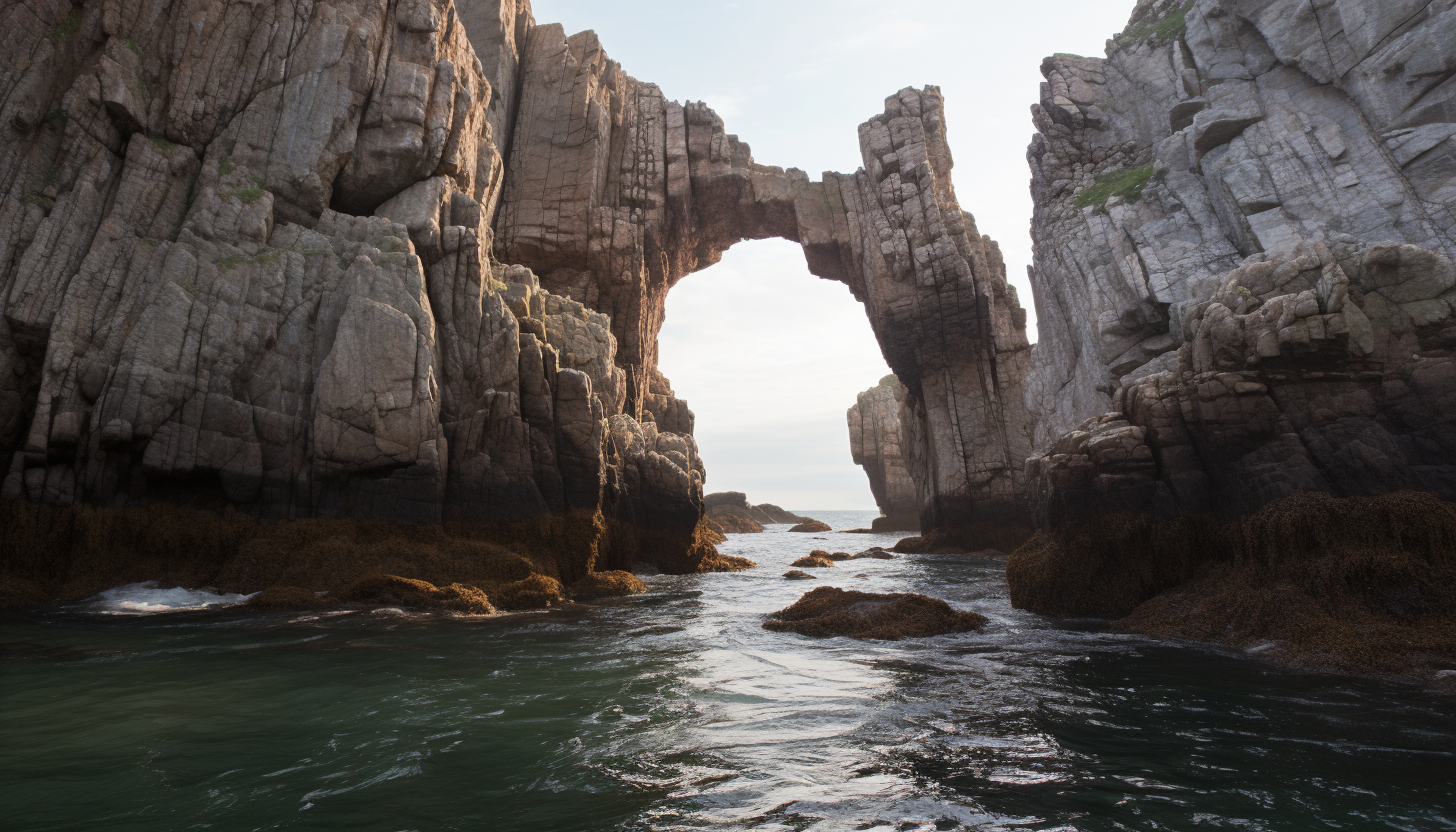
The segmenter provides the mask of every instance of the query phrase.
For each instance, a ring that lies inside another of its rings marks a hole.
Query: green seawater
[[[1008,606],[1002,558],[918,556],[841,563],[814,583],[782,580],[790,562],[815,548],[853,552],[893,542],[895,536],[789,534],[781,526],[761,535],[737,535],[723,550],[757,560],[761,568],[742,574],[648,578],[650,595],[585,609],[487,620],[418,619],[390,612],[328,616],[261,615],[238,609],[135,615],[107,614],[90,605],[0,623],[0,827],[13,832],[207,830],[474,830],[479,832],[715,829],[732,830],[1456,830],[1456,698],[1396,685],[1279,671],[1243,654],[1063,628]],[[762,630],[762,618],[816,585],[927,593],[991,617],[983,632],[896,643],[819,640]],[[870,514],[820,513],[837,528],[867,525]]]

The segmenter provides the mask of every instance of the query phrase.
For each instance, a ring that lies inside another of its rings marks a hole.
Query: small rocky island
[[[708,526],[719,533],[762,533],[765,525],[785,524],[794,525],[815,521],[810,518],[799,516],[772,504],[751,505],[745,494],[738,492],[722,492],[708,495],[704,498],[705,521]]]
[[[893,373],[848,412],[852,456],[865,468],[888,530],[919,531],[929,549],[1006,550],[1012,601],[1048,616],[1104,617],[1136,632],[1268,647],[1264,655],[1307,667],[1428,676],[1456,659],[1456,83],[1456,12],[1440,2],[1141,0],[1104,57],[1048,57],[1030,151],[1037,344],[998,249],[957,201],[941,91],[905,88],[859,128],[863,168],[820,177],[760,164],[706,105],[674,102],[612,61],[597,36],[535,21],[528,0],[427,0],[248,5],[247,20],[150,4],[23,0],[0,9],[7,53],[0,79],[0,605],[21,607],[77,599],[121,583],[148,580],[285,596],[416,597],[471,609],[549,603],[638,566],[678,574],[751,567],[714,549],[721,536],[783,517],[738,495],[710,505],[691,412],[658,368],[658,337],[671,287],[742,240],[778,237],[799,243],[812,274],[845,284],[861,303]]]

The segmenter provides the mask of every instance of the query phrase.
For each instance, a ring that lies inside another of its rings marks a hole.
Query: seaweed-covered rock
[[[816,555],[810,555],[801,558],[793,562],[792,566],[803,568],[825,568],[836,566],[835,561],[828,557]]]
[[[566,600],[560,582],[551,577],[537,574],[518,581],[501,586],[494,594],[495,603],[500,609],[513,611],[543,609],[559,604]]]
[[[832,527],[820,521],[814,520],[809,520],[793,527],[788,531],[799,533],[819,533],[832,531]]]
[[[492,614],[496,611],[483,591],[477,588],[456,583],[441,587],[422,581],[391,575],[375,575],[361,578],[338,592],[334,600],[347,604],[362,604],[370,606],[395,606],[409,609],[456,612],[481,615]]]
[[[792,580],[817,580],[816,576],[806,572],[796,569],[784,573],[783,577]]]
[[[714,552],[702,559],[697,570],[698,574],[742,572],[756,568],[756,562],[742,557],[732,556]]]
[[[815,637],[844,636],[861,639],[889,640],[924,637],[974,630],[986,625],[987,619],[979,614],[955,609],[944,601],[917,594],[876,594],[821,586],[808,593],[792,606],[777,612],[762,626],[771,631],[792,632]]]
[[[647,592],[647,587],[632,573],[620,570],[612,570],[603,572],[593,572],[571,586],[571,596],[577,600],[587,600],[641,594]]]

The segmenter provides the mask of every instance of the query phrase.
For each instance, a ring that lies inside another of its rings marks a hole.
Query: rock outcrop
[[[1040,456],[1031,467],[1045,522],[1120,507],[1247,512],[1297,490],[1357,495],[1416,488],[1456,498],[1456,454],[1450,398],[1456,391],[1455,347],[1456,233],[1456,85],[1456,13],[1448,4],[1351,2],[1333,5],[1201,0],[1139,3],[1131,25],[1102,58],[1049,58],[1032,148],[1036,293],[1041,337],[1026,388]]]
[[[846,636],[851,638],[894,641],[903,638],[920,638],[975,630],[987,625],[988,619],[976,613],[955,609],[944,601],[917,594],[880,594],[821,587],[806,594],[794,604],[773,614],[763,627],[771,631],[792,632],[814,637]]]
[[[902,450],[903,435],[901,412],[907,393],[894,375],[884,377],[877,386],[858,395],[857,403],[847,412],[852,460],[864,468],[874,497],[882,515],[873,522],[872,531],[919,531],[919,510],[921,502]]]
[[[666,291],[741,239],[777,236],[801,242],[812,272],[850,285],[906,390],[907,460],[925,523],[958,523],[998,505],[1008,512],[1031,434],[1018,383],[1029,353],[1021,314],[995,247],[955,202],[939,93],[904,90],[860,130],[865,170],[812,182],[802,172],[761,166],[705,105],[672,103],[609,60],[594,35],[534,23],[527,0],[292,1],[236,8],[213,2],[21,0],[0,11],[7,62],[0,69],[0,449],[5,499],[124,507],[174,501],[276,519],[359,515],[415,522],[525,522],[541,516],[571,517],[578,527],[561,579],[644,560],[673,571],[693,571],[712,557],[700,523],[703,470],[692,439],[693,416],[656,367]]]
[[[1121,615],[1166,588],[1167,577],[1210,559],[1239,561],[1240,543],[1213,552],[1190,526],[1178,545],[1158,543],[1178,517],[1222,516],[1224,525],[1302,493],[1315,492],[1360,500],[1409,489],[1456,500],[1456,242],[1456,11],[1449,2],[1143,0],[1104,58],[1048,58],[1029,159],[1033,172],[1035,264],[1031,273],[1041,332],[1025,387],[1037,454],[1026,469],[1042,532],[1039,542],[1011,559],[1013,600],[1051,612],[1071,613],[1043,593],[1081,581],[1073,539],[1126,550],[1103,579],[1123,586],[1075,614]],[[1318,515],[1337,529],[1363,513],[1353,509]],[[1065,551],[1061,567],[1025,569],[1034,551],[1044,567],[1052,550]],[[1399,533],[1359,557],[1402,549]],[[1415,535],[1450,525],[1435,512]],[[1159,546],[1178,553],[1176,562],[1156,559]],[[1138,517],[1165,518],[1155,534]]]
[[[490,255],[519,78],[519,44],[533,29],[528,2],[466,3],[464,18],[448,0],[270,4],[241,11],[203,2],[185,13],[162,2],[127,4],[33,0],[0,10],[10,62],[0,69],[0,286],[0,453],[9,461],[3,495],[59,504],[140,505],[159,500],[240,509],[271,519],[348,515],[423,521],[515,522],[546,515],[579,517],[583,532],[562,577],[642,559],[689,571],[704,552],[696,540],[703,472],[690,432],[641,423],[624,412],[625,382],[607,316],[541,289],[528,269],[496,263]]]
[[[796,515],[772,504],[751,505],[743,492],[720,492],[704,497],[705,521],[709,527],[721,533],[762,533],[765,525],[780,524],[799,524],[813,519]]]

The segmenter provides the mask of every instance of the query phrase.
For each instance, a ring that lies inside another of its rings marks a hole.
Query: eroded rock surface
[[[919,529],[919,509],[921,502],[907,464],[902,446],[904,434],[901,418],[907,392],[894,375],[884,377],[876,387],[859,394],[857,402],[847,413],[852,460],[865,469],[871,489],[882,515],[873,522],[872,531],[911,531]]]
[[[1456,429],[1453,424],[1456,275],[1456,143],[1456,11],[1446,2],[1321,4],[1201,0],[1139,3],[1127,33],[1109,46],[1108,58],[1049,58],[1032,149],[1035,261],[1032,272],[1041,338],[1026,388],[1038,454],[1030,469],[1044,522],[1071,520],[1115,509],[1247,512],[1290,493],[1376,494],[1414,488],[1456,498]]]
[[[29,0],[0,10],[8,60],[0,72],[0,450],[7,462],[3,495],[59,504],[139,505],[158,500],[240,508],[270,519],[349,515],[420,521],[518,522],[548,514],[581,518],[563,578],[574,580],[596,567],[657,560],[663,568],[695,569],[703,473],[686,414],[660,427],[626,414],[626,374],[616,366],[617,343],[605,314],[544,290],[528,269],[494,262],[491,225],[501,196],[520,79],[521,45],[535,28],[527,2],[296,2],[239,7],[213,2],[81,3]]]
[[[55,504],[141,505],[170,500],[282,519],[338,515],[512,523],[553,515],[576,521],[561,579],[644,560],[674,571],[696,571],[713,558],[701,528],[703,468],[692,439],[693,416],[656,367],[666,291],[741,239],[777,236],[801,242],[812,272],[850,285],[906,389],[907,467],[918,484],[916,511],[930,524],[954,521],[1008,496],[1028,453],[1030,431],[1017,382],[1028,354],[1021,314],[996,249],[955,202],[939,92],[904,90],[860,130],[865,170],[812,183],[803,172],[761,166],[705,105],[673,103],[611,62],[594,36],[535,24],[527,0],[351,0],[258,4],[21,0],[0,10],[6,61],[0,78],[0,470],[4,495]]]
[[[1054,615],[1125,616],[1140,631],[1222,640],[1300,664],[1382,672],[1427,671],[1454,656],[1447,612],[1456,587],[1449,565],[1449,510],[1439,501],[1456,499],[1456,177],[1456,10],[1450,2],[1143,0],[1105,58],[1048,58],[1032,147],[1035,265],[1031,272],[1041,337],[1025,387],[1037,454],[1027,468],[1043,531],[1008,562],[1014,602]],[[1323,542],[1313,548],[1285,528]]]

